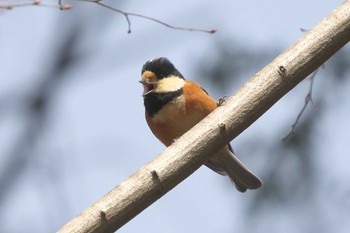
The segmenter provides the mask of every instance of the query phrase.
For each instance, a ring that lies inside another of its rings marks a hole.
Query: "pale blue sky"
[[[282,51],[303,35],[299,28],[310,29],[337,6],[342,0],[246,1],[204,1],[195,0],[188,3],[157,1],[124,1],[120,9],[150,16],[178,26],[202,28],[217,28],[218,32],[213,35],[203,33],[176,31],[142,19],[132,18],[132,34],[126,34],[127,24],[122,16],[91,3],[72,2],[75,10],[64,12],[54,9],[35,7],[18,8],[0,14],[0,97],[12,98],[17,92],[30,94],[36,81],[55,55],[51,48],[60,43],[61,35],[73,25],[72,20],[80,20],[80,29],[83,36],[76,54],[82,56],[83,67],[70,69],[53,100],[48,125],[40,139],[40,143],[33,150],[34,155],[21,178],[13,187],[12,195],[7,195],[5,205],[0,208],[0,229],[6,232],[51,232],[56,230],[162,151],[165,147],[155,139],[145,123],[143,105],[141,96],[142,88],[138,82],[142,65],[149,58],[167,56],[187,78],[199,82],[216,98],[234,93],[217,93],[198,77],[193,77],[198,61],[215,53],[213,46],[215,38],[234,38],[234,44],[248,48],[278,48]],[[123,233],[140,232],[219,232],[226,233],[247,230],[246,206],[252,196],[252,192],[241,194],[229,186],[229,181],[203,167],[118,231]],[[345,98],[341,104],[334,106],[334,102],[346,94],[334,93],[329,98],[329,116],[324,116],[324,128],[320,129],[320,138],[315,139],[315,144],[320,145],[320,167],[325,169],[322,175],[340,178],[340,182],[347,182],[350,172],[344,164],[344,152],[348,153],[349,117],[349,98]],[[239,152],[247,139],[257,134],[264,135],[268,141],[280,142],[282,128],[287,130],[303,103],[303,97],[308,87],[306,82],[285,97],[234,142]],[[293,209],[261,216],[260,221],[251,223],[251,232],[264,232],[268,229],[274,232],[308,232],[301,223],[308,220],[312,208],[309,204],[302,208],[298,205]],[[24,123],[19,110],[15,109],[12,114],[0,116],[0,174],[7,159],[6,155]],[[240,156],[257,173],[268,157]],[[337,218],[338,232],[344,232],[350,226],[346,219]],[[316,83],[314,99],[323,93]],[[328,156],[332,153],[332,165],[330,165]],[[350,207],[348,202],[340,211]],[[333,120],[333,114],[337,116],[336,124]],[[56,204],[65,202],[67,206],[61,206]],[[74,18],[78,13],[83,16]]]

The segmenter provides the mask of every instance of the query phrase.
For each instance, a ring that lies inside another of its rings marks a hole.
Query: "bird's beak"
[[[139,83],[143,84],[141,85],[145,85],[150,81],[145,80],[140,80]]]
[[[143,96],[145,96],[153,91],[155,87],[154,83],[151,82],[147,80],[140,80],[139,83],[141,83],[143,85],[144,89]]]

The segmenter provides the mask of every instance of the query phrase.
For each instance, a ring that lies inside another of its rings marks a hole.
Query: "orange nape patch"
[[[158,80],[157,76],[155,75],[156,74],[150,71],[146,71],[142,73],[142,80],[146,80],[152,82],[157,82]]]
[[[201,115],[205,115],[202,119],[217,108],[217,104],[215,100],[211,97],[197,84],[193,82],[187,81],[186,80],[186,84],[183,88],[183,91],[186,102],[186,111],[187,109],[190,115],[190,112],[194,112]]]

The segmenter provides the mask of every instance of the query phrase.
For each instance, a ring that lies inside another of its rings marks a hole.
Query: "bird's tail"
[[[243,164],[234,154],[233,151],[230,151],[227,146],[221,150],[214,156],[215,158],[210,159],[206,165],[213,170],[222,175],[228,175],[231,180],[234,184],[237,190],[244,193],[247,189],[256,189],[262,186],[261,180],[246,167]]]

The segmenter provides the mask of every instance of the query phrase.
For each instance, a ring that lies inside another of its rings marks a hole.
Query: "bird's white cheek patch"
[[[176,91],[182,88],[185,84],[185,80],[180,78],[176,76],[172,76],[159,80],[157,85],[155,91],[160,93]]]

